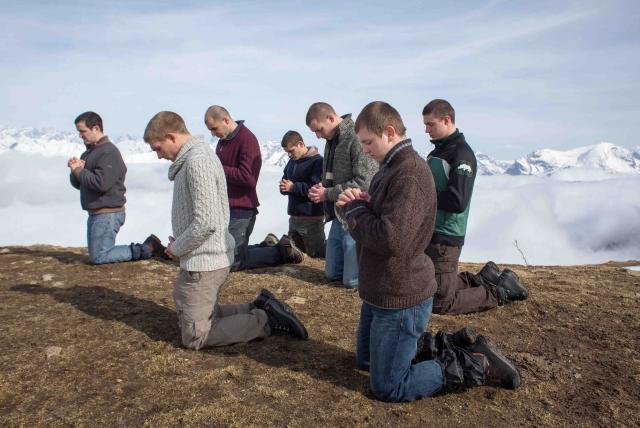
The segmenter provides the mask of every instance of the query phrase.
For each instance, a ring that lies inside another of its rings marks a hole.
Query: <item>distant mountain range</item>
[[[599,169],[609,173],[626,174],[640,174],[640,147],[631,150],[609,143],[603,142],[598,144],[586,146],[564,151],[547,149],[537,150],[514,161],[495,160],[484,154],[477,153],[478,167],[480,175],[547,175],[563,169],[578,168]],[[84,150],[84,145],[76,133],[67,133],[49,129],[0,127],[0,155],[11,152],[19,152],[50,157],[55,156],[71,157],[80,155]],[[155,160],[156,156],[142,140],[128,136],[124,136],[114,140],[127,162],[147,162]],[[264,163],[283,168],[288,159],[279,142],[269,141],[260,143]]]

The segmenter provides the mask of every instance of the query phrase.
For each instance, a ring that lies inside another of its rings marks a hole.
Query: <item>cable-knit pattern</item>
[[[229,217],[229,208],[227,196],[226,180],[221,163],[211,148],[205,143],[192,139],[183,145],[169,171],[169,179],[174,181],[174,187],[172,209],[172,227],[175,240],[172,245],[172,252],[180,258],[180,268],[191,271],[211,271],[230,266],[234,257],[234,239],[228,231]]]

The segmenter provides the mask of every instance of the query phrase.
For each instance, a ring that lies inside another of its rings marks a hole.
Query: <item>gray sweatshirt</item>
[[[71,172],[70,180],[73,187],[80,190],[81,205],[84,210],[95,210],[105,208],[115,208],[124,207],[126,200],[125,195],[126,189],[124,183],[127,169],[118,148],[109,141],[106,135],[96,143],[92,145],[81,155],[81,159],[85,161],[85,167],[81,170],[78,178]]]

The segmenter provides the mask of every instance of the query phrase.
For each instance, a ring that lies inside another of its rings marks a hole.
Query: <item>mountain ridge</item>
[[[599,143],[566,150],[540,149],[533,151],[515,160],[496,160],[481,152],[476,152],[479,175],[549,175],[559,171],[573,168],[601,170],[608,173],[621,174],[640,174],[640,146],[629,149],[607,142]],[[19,128],[0,126],[0,155],[10,152],[17,152],[48,157],[57,156],[79,156],[84,150],[84,144],[76,133],[64,132],[49,128]],[[156,156],[142,140],[125,134],[112,140],[119,149],[127,162],[150,162],[157,160]],[[283,168],[289,159],[278,141],[267,140],[259,142],[264,164]],[[201,135],[194,135],[195,138],[206,139]],[[215,144],[211,139],[208,144]]]

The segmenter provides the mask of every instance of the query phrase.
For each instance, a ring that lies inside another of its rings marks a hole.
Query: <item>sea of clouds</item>
[[[529,264],[546,265],[596,263],[612,260],[640,260],[640,175],[608,174],[600,170],[570,169],[558,171],[549,176],[478,176],[473,197],[466,242],[462,254],[462,261],[477,262],[493,260],[499,263],[524,263],[524,257]],[[80,209],[79,192],[70,186],[65,156],[47,157],[17,152],[6,152],[0,156],[0,215],[4,228],[0,236],[0,245],[20,245],[47,244],[63,246],[86,246],[86,213]],[[170,214],[172,184],[167,177],[169,162],[161,160],[151,161],[146,157],[144,162],[128,162],[127,187],[127,219],[118,236],[118,243],[138,242],[153,232],[165,241],[171,233]],[[286,198],[278,192],[277,183],[282,173],[280,167],[264,164],[258,185],[258,193],[261,204],[252,240],[258,243],[269,231],[279,235],[287,232]]]

